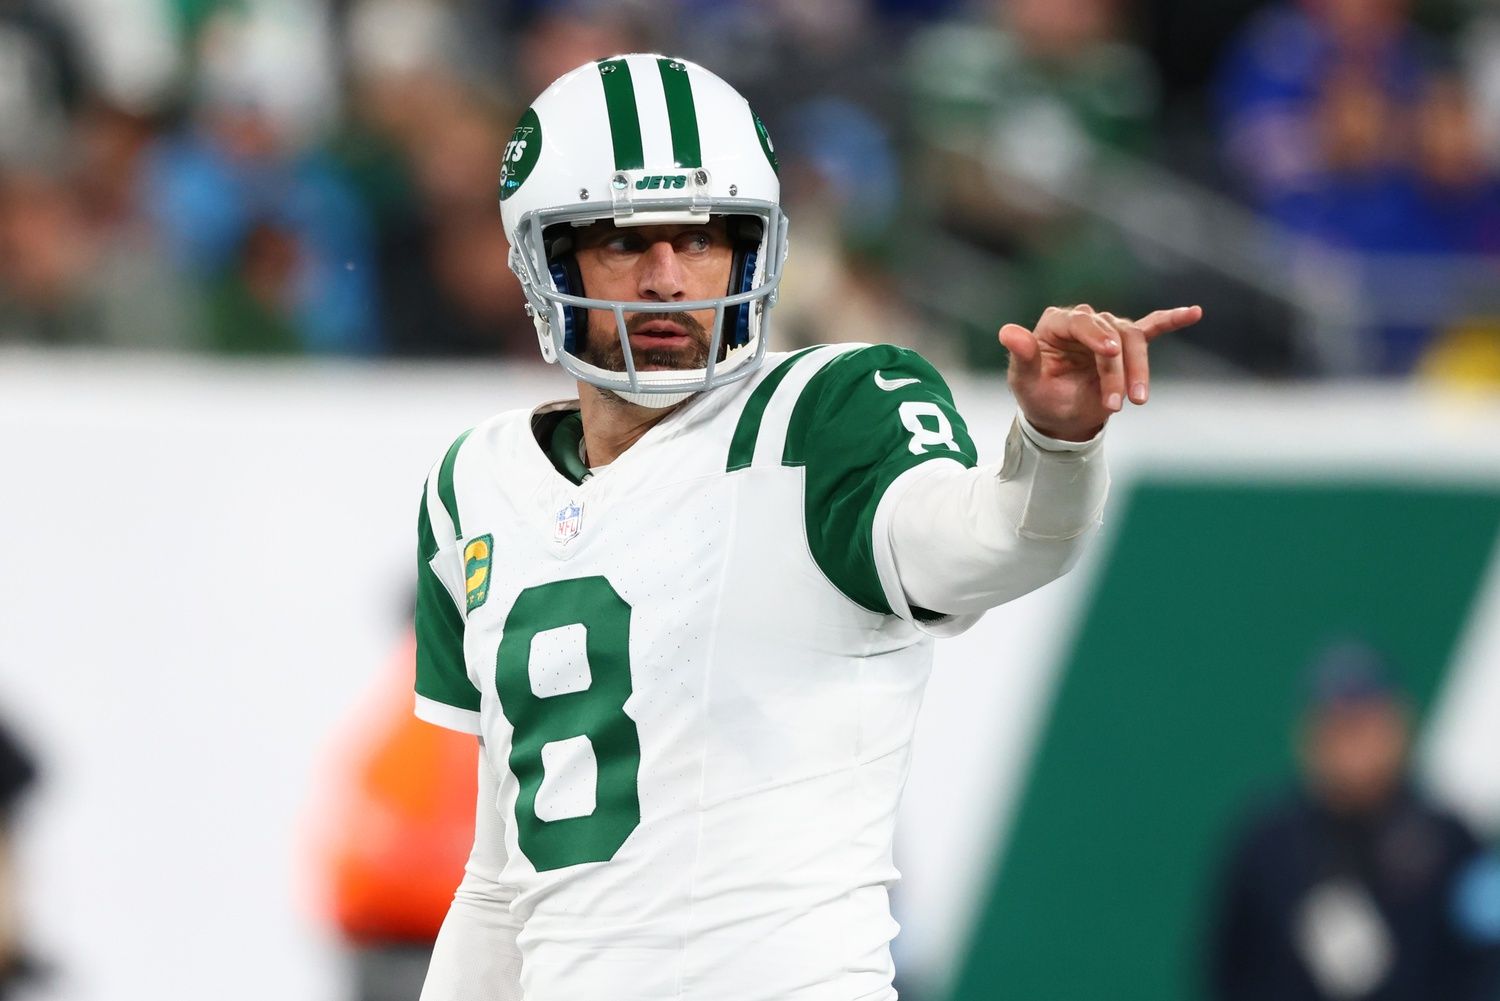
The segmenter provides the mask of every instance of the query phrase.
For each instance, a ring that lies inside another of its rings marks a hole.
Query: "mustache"
[[[684,332],[705,343],[707,342],[707,328],[689,312],[679,312],[677,313],[638,313],[628,314],[626,320],[626,334],[634,334],[647,324],[664,320],[675,324],[683,328]]]

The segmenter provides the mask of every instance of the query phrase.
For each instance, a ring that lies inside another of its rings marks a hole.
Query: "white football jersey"
[[[480,737],[496,774],[509,858],[501,879],[513,888],[527,1001],[770,1001],[870,1001],[894,998],[889,943],[898,929],[889,912],[894,820],[931,655],[930,634],[966,625],[907,607],[886,542],[891,504],[904,474],[929,460],[975,464],[974,448],[941,377],[921,358],[900,348],[843,345],[772,356],[751,379],[698,396],[661,421],[609,466],[588,477],[578,458],[576,403],[498,415],[455,441],[429,479],[420,514],[417,715]],[[555,427],[549,456],[535,429]]]

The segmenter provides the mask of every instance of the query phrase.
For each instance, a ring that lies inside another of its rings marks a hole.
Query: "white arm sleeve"
[[[1088,442],[1076,443],[1048,438],[1030,426],[1022,416],[1011,427],[1002,464],[965,469],[955,463],[932,462],[918,468],[895,503],[889,523],[889,543],[901,589],[911,606],[951,615],[970,615],[1019,597],[1059,577],[1072,567],[1099,525],[1109,480],[1102,452],[1102,433]]]
[[[479,774],[475,842],[462,879],[436,941],[420,1001],[522,1001],[520,981],[521,960],[517,942],[520,925],[509,909],[514,892],[498,879],[507,859],[503,819],[497,808],[498,781],[482,749],[479,755]]]

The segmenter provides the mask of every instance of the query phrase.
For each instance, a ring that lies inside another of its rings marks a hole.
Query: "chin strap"
[[[612,390],[615,396],[629,403],[651,409],[662,409],[676,405],[697,394],[700,390],[693,390],[677,393],[646,393]]]

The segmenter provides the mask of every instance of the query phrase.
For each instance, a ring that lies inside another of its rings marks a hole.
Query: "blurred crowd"
[[[795,248],[778,317],[778,347],[845,338],[917,345],[940,360],[1001,365],[993,330],[1004,320],[1033,318],[1045,304],[1086,301],[1124,313],[1203,301],[1213,321],[1165,356],[1166,366],[1275,375],[1436,370],[1500,377],[1500,14],[1454,0],[970,0],[328,0],[152,0],[124,14],[102,0],[0,0],[0,341],[242,353],[533,357],[535,350],[495,203],[499,153],[519,112],[556,75],[586,60],[621,51],[666,50],[701,61],[746,93],[777,140]]]

